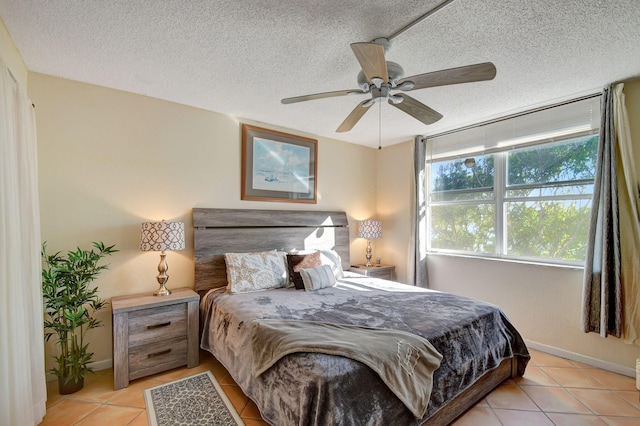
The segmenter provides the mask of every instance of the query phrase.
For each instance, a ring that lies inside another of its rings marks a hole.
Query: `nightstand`
[[[199,295],[189,288],[174,289],[169,296],[153,296],[151,292],[143,294],[115,297],[111,299],[113,318],[113,351],[114,389],[117,390],[128,386],[129,381],[142,377],[185,365],[189,368],[197,366],[199,362],[199,346],[198,342],[199,324]]]
[[[379,278],[387,280],[393,280],[395,277],[395,266],[391,265],[384,265],[376,266],[376,265],[368,267],[363,264],[358,264],[356,265],[352,265],[349,271],[371,277]]]

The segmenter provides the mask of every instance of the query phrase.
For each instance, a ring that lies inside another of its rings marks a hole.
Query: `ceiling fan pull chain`
[[[378,149],[381,150],[381,114],[382,102],[378,102],[379,106],[379,145]]]

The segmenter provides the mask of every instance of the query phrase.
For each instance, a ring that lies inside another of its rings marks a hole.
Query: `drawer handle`
[[[167,354],[171,352],[171,349],[166,349],[166,350],[154,353],[148,354],[147,357],[150,358],[151,358]]]
[[[167,323],[162,323],[160,324],[147,326],[147,329],[150,330],[165,327],[170,325],[172,323],[170,322],[165,322]]]

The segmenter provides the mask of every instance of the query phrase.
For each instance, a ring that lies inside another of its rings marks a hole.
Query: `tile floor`
[[[531,351],[532,357],[524,377],[507,381],[493,391],[456,421],[454,426],[488,426],[499,425],[530,426],[543,425],[576,426],[605,425],[617,426],[640,425],[640,402],[634,379],[536,351]],[[113,391],[113,370],[103,370],[86,378],[84,389],[72,395],[60,396],[57,392],[57,382],[48,383],[49,398],[47,404],[47,413],[41,425],[90,425],[94,426],[147,425],[143,389],[211,369],[247,426],[266,425],[253,402],[248,399],[230,377],[225,369],[208,353],[201,351],[200,365],[192,369],[182,368],[132,381],[128,388]]]

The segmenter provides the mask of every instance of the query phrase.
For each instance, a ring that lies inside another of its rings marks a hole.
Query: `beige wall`
[[[526,339],[533,343],[532,347],[540,348],[627,373],[635,366],[635,361],[640,355],[640,347],[625,344],[615,338],[603,339],[593,333],[582,333],[580,326],[580,311],[583,269],[527,265],[511,262],[440,255],[430,255],[428,261],[428,275],[431,288],[469,296],[496,304],[502,308]],[[407,170],[412,168],[411,142],[381,150],[377,177],[379,188],[377,195],[378,210],[389,224],[402,234],[383,238],[381,251],[389,258],[398,259],[399,279],[408,283],[404,259],[408,259],[409,227],[403,224],[409,220],[410,203],[407,191],[400,196],[398,188],[407,188]],[[635,150],[636,165],[640,163],[640,80],[626,85],[625,90]]]
[[[383,234],[381,239],[375,241],[374,258],[380,256],[383,264],[391,264],[396,266],[396,280],[406,283],[411,281],[408,279],[409,257],[409,238],[411,230],[411,206],[413,178],[412,141],[387,147],[378,151],[377,174],[377,207],[378,217],[382,220]]]
[[[239,200],[240,152],[240,124],[235,118],[137,95],[38,74],[29,73],[29,94],[37,108],[42,236],[52,250],[66,250],[98,240],[115,245],[121,251],[109,259],[111,267],[100,278],[99,284],[102,297],[152,291],[157,287],[156,278],[157,253],[143,253],[138,250],[139,225],[143,220],[183,220],[187,227],[187,250],[169,253],[169,287],[193,286],[191,207],[204,207],[282,209],[338,209],[348,212],[351,227],[352,263],[364,261],[365,242],[357,237],[357,220],[376,217],[383,221],[383,238],[374,242],[374,257],[381,256],[383,263],[396,264],[398,281],[408,282],[412,157],[412,141],[377,150],[323,138],[319,138],[318,205],[248,202]],[[528,340],[617,365],[632,367],[640,350],[611,338],[605,339],[578,331],[582,271],[555,267],[525,266],[514,263],[431,255],[429,262],[429,277],[432,287],[489,301],[500,305]],[[0,25],[0,55],[26,86],[26,67],[7,35],[4,26]],[[91,339],[96,361],[111,362],[110,310],[100,315],[107,327],[95,331]],[[625,90],[634,139],[640,141],[640,120],[633,120],[640,113],[640,82],[628,84]],[[292,133],[297,132],[248,121],[252,124]],[[635,158],[640,160],[640,147]]]
[[[154,291],[158,286],[155,278],[159,255],[153,252],[142,252],[138,249],[140,223],[164,219],[185,221],[187,235],[186,250],[167,254],[170,279],[167,287],[193,286],[193,246],[191,208],[198,207],[320,210],[345,210],[350,218],[353,261],[364,261],[365,242],[357,238],[356,221],[375,215],[375,172],[376,150],[320,137],[318,148],[318,203],[314,205],[285,203],[249,202],[240,200],[240,123],[232,117],[129,93],[34,73],[29,73],[29,93],[36,106],[42,235],[51,251],[68,250],[79,246],[88,248],[92,240],[116,245],[120,252],[108,259],[111,268],[98,279],[101,297]],[[91,342],[96,361],[111,359],[111,327],[110,310],[104,310],[101,316],[107,327],[92,331]]]

